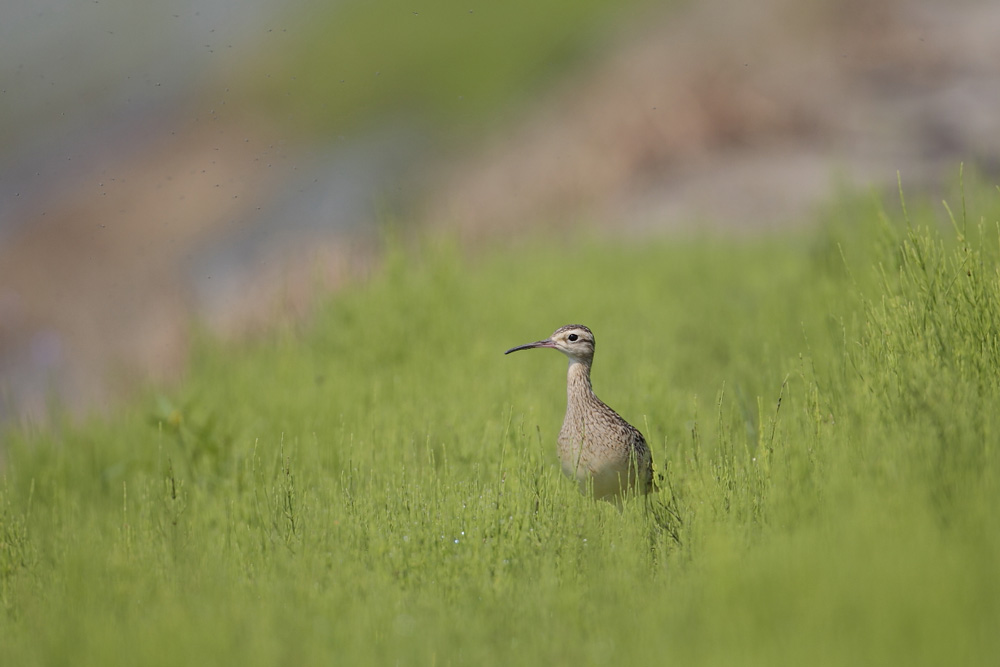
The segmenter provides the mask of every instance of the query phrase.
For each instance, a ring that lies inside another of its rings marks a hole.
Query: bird
[[[592,493],[594,498],[620,505],[625,494],[635,491],[646,496],[654,488],[651,452],[641,432],[629,423],[594,394],[590,376],[595,350],[595,336],[587,326],[571,324],[559,328],[546,339],[510,348],[505,354],[533,348],[551,348],[562,352],[569,360],[567,380],[567,406],[563,424],[558,437],[558,453],[563,473],[577,482],[582,493]]]

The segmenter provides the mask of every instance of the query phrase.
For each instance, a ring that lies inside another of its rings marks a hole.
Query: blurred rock
[[[995,174],[1000,164],[1000,41],[1000,4],[983,1],[948,3],[896,0],[807,3],[779,0],[750,3],[713,0],[689,4],[681,14],[660,10],[624,30],[613,53],[597,67],[558,88],[521,120],[497,135],[479,152],[443,169],[444,175],[427,202],[427,218],[448,221],[467,236],[490,236],[495,228],[586,218],[645,233],[700,224],[733,231],[800,222],[807,209],[829,194],[833,185],[895,185],[897,169],[913,188],[956,174],[960,160]]]

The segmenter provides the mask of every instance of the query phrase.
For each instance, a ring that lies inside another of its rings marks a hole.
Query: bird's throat
[[[570,404],[584,400],[592,395],[592,388],[590,376],[590,365],[578,360],[570,358],[567,379],[567,397]]]

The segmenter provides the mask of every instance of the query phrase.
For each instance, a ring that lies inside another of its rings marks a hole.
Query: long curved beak
[[[516,351],[537,348],[554,348],[555,346],[554,342],[550,339],[546,339],[514,347],[506,351],[504,354],[509,354]]]

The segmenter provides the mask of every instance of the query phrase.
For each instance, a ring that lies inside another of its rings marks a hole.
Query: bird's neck
[[[587,399],[593,396],[590,374],[591,367],[589,363],[576,359],[571,358],[569,362],[567,381],[567,397],[570,404]]]

